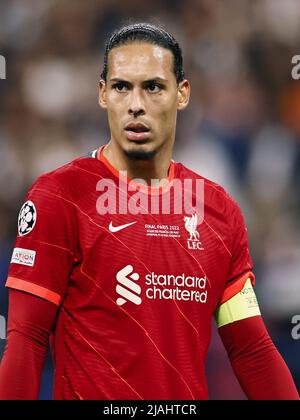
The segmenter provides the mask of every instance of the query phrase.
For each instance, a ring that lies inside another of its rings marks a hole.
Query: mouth
[[[146,140],[149,136],[150,132],[150,130],[145,124],[141,123],[129,123],[125,128],[126,136],[128,140],[133,141],[142,141]]]

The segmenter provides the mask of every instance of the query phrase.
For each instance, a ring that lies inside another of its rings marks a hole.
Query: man
[[[221,336],[238,379],[250,399],[298,399],[298,394],[288,369],[275,348],[263,324],[252,287],[254,280],[245,227],[239,207],[222,188],[172,160],[172,153],[175,137],[177,111],[186,108],[189,100],[190,86],[183,73],[181,50],[175,39],[163,29],[147,24],[135,24],[123,28],[113,34],[107,43],[100,86],[99,103],[107,112],[111,135],[109,143],[90,154],[39,178],[32,187],[20,212],[18,233],[7,282],[10,297],[7,346],[0,369],[0,399],[34,399],[38,396],[41,374],[50,335],[54,354],[55,366],[54,399],[208,399],[205,375],[205,360],[211,332],[211,317],[215,315]]]

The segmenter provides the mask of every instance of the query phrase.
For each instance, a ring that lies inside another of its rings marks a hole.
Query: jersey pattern
[[[254,281],[246,231],[242,214],[237,204],[221,187],[191,171],[180,163],[171,162],[168,182],[161,188],[141,187],[138,194],[135,190],[124,192],[129,184],[112,168],[99,149],[39,178],[30,189],[19,217],[19,228],[6,285],[44,298],[58,306],[58,314],[51,342],[55,364],[54,399],[207,399],[208,395],[205,373],[205,361],[211,334],[212,317],[221,301],[242,289],[248,277]],[[184,194],[187,189],[195,206],[184,205]],[[200,201],[196,199],[196,180],[202,189]],[[181,203],[182,211],[176,213]]]

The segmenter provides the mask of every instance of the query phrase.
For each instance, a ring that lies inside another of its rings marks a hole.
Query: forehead
[[[112,49],[109,54],[108,59],[108,79],[115,78],[121,78],[126,80],[133,79],[148,79],[152,77],[160,77],[168,79],[175,78],[174,71],[174,61],[172,52],[169,50],[160,46],[141,42],[136,42],[127,45],[123,45]]]

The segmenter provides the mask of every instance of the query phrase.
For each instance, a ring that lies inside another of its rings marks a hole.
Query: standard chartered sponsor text
[[[155,299],[191,301],[202,303],[206,303],[208,296],[206,288],[207,281],[206,277],[186,276],[184,273],[180,275],[160,274],[156,274],[153,272],[146,275],[145,278],[147,286],[151,286],[146,289],[146,295],[148,299]]]

